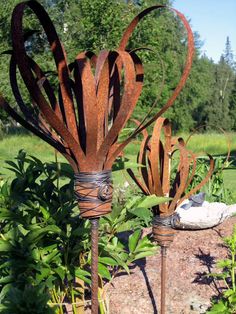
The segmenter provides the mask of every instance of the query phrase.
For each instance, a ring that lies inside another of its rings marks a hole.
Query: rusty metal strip
[[[168,119],[162,118],[158,118],[154,126],[152,137],[150,140],[147,131],[142,131],[144,138],[140,147],[140,151],[138,157],[138,163],[146,167],[139,167],[139,171],[142,181],[135,176],[133,172],[129,173],[136,183],[146,195],[155,194],[158,196],[168,196],[172,197],[172,201],[159,205],[159,215],[164,216],[172,215],[176,208],[181,202],[200,189],[208,181],[212,174],[214,169],[214,163],[213,159],[209,154],[210,162],[210,168],[205,178],[194,188],[190,192],[186,193],[186,191],[192,180],[195,174],[197,164],[196,155],[191,151],[186,148],[186,143],[181,137],[177,138],[171,138],[171,125]],[[180,157],[178,168],[175,179],[171,187],[170,182],[171,159],[176,151],[179,151]],[[164,137],[163,142],[161,139],[161,133],[163,129]],[[136,119],[135,123],[139,126],[139,122]],[[156,208],[152,209],[156,214]]]
[[[131,169],[127,169],[127,172],[132,179],[140,189],[145,195],[150,195],[150,193],[145,184],[138,178],[137,177]]]
[[[188,152],[184,146],[180,145],[179,144],[180,158],[179,170],[180,176],[180,180],[179,185],[171,202],[168,209],[168,214],[169,214],[173,213],[176,208],[177,203],[179,199],[184,192],[186,186],[187,178],[188,180],[189,170],[190,166],[188,162]]]
[[[152,119],[149,121],[154,121],[162,114],[171,106],[179,93],[183,87],[185,83],[190,71],[194,53],[194,37],[192,31],[188,22],[184,15],[180,12],[175,9],[161,5],[157,5],[148,8],[144,10],[136,16],[127,28],[121,40],[120,45],[120,49],[125,49],[127,45],[129,39],[137,25],[143,17],[144,17],[148,14],[154,10],[159,9],[168,9],[176,13],[181,20],[187,32],[188,38],[188,50],[185,67],[183,74],[177,86],[172,95],[160,112],[157,113],[154,120]],[[146,128],[150,124],[149,122],[142,127]]]
[[[35,104],[33,110],[30,110],[28,106],[24,102],[21,95],[18,85],[16,74],[16,63],[12,56],[10,63],[10,80],[12,91],[17,103],[25,117],[25,119],[30,121],[35,127],[42,131],[45,131],[46,133],[57,141],[62,143],[61,139],[56,133],[52,133],[50,125],[43,119],[41,113],[35,113],[35,109],[37,111],[37,107]],[[43,88],[49,99],[53,109],[56,115],[62,120],[61,112],[52,88],[50,84],[45,75],[38,65],[30,58],[29,59],[30,64],[38,80],[38,85],[40,82],[40,88]]]
[[[214,171],[214,161],[212,156],[208,154],[208,156],[210,160],[210,167],[208,172],[204,179],[194,188],[187,193],[179,200],[178,205],[182,203],[184,200],[188,198],[199,190],[201,189],[201,187],[205,185],[212,175]]]
[[[147,135],[143,140],[141,143],[139,153],[137,157],[137,163],[141,165],[143,165],[143,167],[139,167],[138,170],[139,170],[139,174],[142,178],[143,183],[144,181],[144,186],[145,186],[148,191],[149,189],[149,194],[153,194],[153,185],[152,178],[150,178],[150,174],[148,173],[147,166],[147,162],[148,162],[146,154],[146,150],[148,145],[149,145],[150,137]]]
[[[95,79],[91,67],[90,62],[85,53],[82,53],[77,56],[75,63],[75,69],[74,71],[76,79],[78,76],[81,82],[81,83],[82,103],[83,110],[85,122],[86,132],[86,158],[88,163],[95,163],[96,157],[94,153],[97,149],[98,120],[98,111],[96,93]]]
[[[152,137],[150,144],[150,170],[152,174],[154,185],[154,190],[156,195],[160,196],[164,196],[163,190],[162,188],[161,177],[160,170],[161,172],[160,165],[160,161],[159,157],[160,153],[160,140],[161,132],[165,119],[165,118],[160,117],[157,121],[154,126]],[[164,206],[165,205],[161,204],[160,208]]]
[[[112,145],[116,139],[119,133],[125,125],[127,121],[130,117],[133,111],[136,104],[141,91],[139,87],[142,82],[136,80],[136,75],[135,60],[131,57],[129,53],[122,51],[117,50],[117,53],[122,63],[124,70],[124,90],[121,101],[120,109],[107,135],[98,152],[98,161],[101,157],[103,158],[109,153],[109,149]],[[104,168],[110,168],[111,166],[110,162],[105,162]],[[113,155],[113,159],[112,164],[116,156]]]
[[[167,118],[164,122],[164,127],[163,125],[165,141],[164,148],[164,158],[163,156],[164,161],[163,161],[162,180],[163,192],[164,196],[165,196],[169,197],[170,185],[171,164],[171,153],[172,149],[171,144],[171,139],[172,133],[170,121]]]
[[[65,147],[59,143],[55,141],[52,137],[47,134],[43,133],[38,129],[24,119],[13,109],[12,108],[2,95],[0,93],[0,107],[4,109],[10,116],[24,127],[30,131],[34,134],[42,139],[57,150],[63,155],[65,156],[65,157],[71,165],[74,171],[77,172],[78,170],[78,166],[76,162],[74,160],[67,152]]]
[[[85,157],[75,134],[76,129],[74,121],[74,110],[71,109],[72,104],[71,104],[69,92],[67,92],[69,81],[69,74],[65,62],[65,55],[53,25],[48,15],[41,5],[34,1],[30,1],[25,3],[21,3],[16,6],[13,12],[12,19],[12,29],[13,55],[19,68],[21,75],[30,94],[34,101],[36,102],[45,118],[48,122],[70,147],[78,163],[82,165],[85,164]],[[22,25],[23,21],[23,13],[27,6],[31,8],[39,19],[44,28],[49,40],[50,45],[54,55],[58,70],[60,83],[60,88],[63,94],[63,98],[66,115],[71,117],[67,119],[66,123],[70,126],[71,134],[66,127],[55,114],[41,92],[34,78],[25,49]]]
[[[26,8],[28,7],[32,10],[39,20],[44,29],[48,39],[51,50],[53,54],[57,69],[61,92],[64,106],[65,106],[66,124],[71,126],[72,137],[73,136],[77,142],[78,141],[76,129],[76,121],[74,115],[74,111],[73,100],[69,82],[69,70],[67,64],[65,52],[63,47],[59,39],[53,24],[47,13],[41,5],[35,1],[26,1],[28,2],[23,2],[17,5],[14,10],[12,16],[12,34],[13,52],[18,52],[15,56],[23,78],[27,87],[31,85],[31,81],[26,81],[30,76],[29,68],[27,62],[27,55],[25,49],[24,41],[23,24],[23,15]],[[33,94],[37,97],[37,93],[34,93],[34,90],[29,90],[29,92]]]
[[[139,174],[142,179],[143,184],[139,179],[139,186],[141,183],[142,187],[142,191],[143,190],[147,191],[146,195],[153,194],[154,190],[152,178],[150,174],[147,170],[147,164],[149,157],[148,155],[147,157],[147,150],[149,146],[150,142],[150,137],[146,129],[142,130],[143,139],[140,145],[140,148],[139,153],[137,157],[137,163],[144,166],[145,167],[138,167]],[[135,119],[131,119],[137,126],[141,125],[139,121]]]
[[[195,174],[196,174],[197,162],[197,158],[196,153],[195,155],[192,151],[188,151],[188,152],[190,155],[191,156],[190,159],[189,163],[192,164],[191,174],[190,175],[186,184],[185,191],[191,183],[194,178]]]
[[[53,25],[48,15],[41,5],[34,1],[29,1],[17,5],[13,13],[12,26],[13,54],[23,79],[35,104],[40,110],[40,120],[43,128],[48,131],[48,124],[55,130],[49,134],[62,142],[71,157],[81,171],[86,171],[106,169],[110,169],[113,162],[122,149],[117,142],[118,134],[124,126],[132,113],[141,92],[143,83],[143,67],[141,61],[134,51],[126,52],[122,46],[128,38],[140,19],[155,9],[161,8],[163,6],[155,6],[140,13],[127,29],[118,50],[112,52],[104,51],[97,57],[91,52],[86,52],[78,55],[72,69],[67,65],[66,54]],[[27,7],[31,9],[39,20],[43,27],[53,54],[58,73],[59,85],[59,101],[58,103],[47,79],[35,62],[34,71],[25,50],[22,24],[24,12]],[[188,32],[188,41],[189,45],[186,66],[182,77],[174,94],[178,93],[179,87],[187,77],[189,67],[193,53],[191,38],[191,31],[185,18],[177,11],[173,9],[182,21]],[[120,96],[120,84],[122,77],[121,72],[124,68],[124,93]],[[76,114],[73,99],[73,93],[77,102],[78,118]],[[113,124],[108,131],[108,118],[110,114]],[[48,96],[49,103],[44,97],[41,91],[42,86]],[[75,83],[70,78],[71,70],[75,75]],[[37,72],[38,82],[34,82],[34,72]],[[95,67],[95,79],[91,70],[91,66]],[[136,134],[143,130],[138,127]],[[169,104],[174,101],[172,96]],[[129,142],[122,143],[123,147]],[[88,98],[91,91],[92,98]],[[81,94],[81,90],[87,94]]]
[[[171,8],[180,18],[188,33],[188,48],[186,64],[181,79],[174,92],[164,107],[150,119],[138,127],[134,133],[120,145],[117,141],[120,131],[124,128],[134,109],[142,90],[143,82],[143,68],[141,60],[134,51],[130,52],[125,51],[125,47],[134,29],[140,20],[150,12],[156,9],[164,8],[164,6],[155,6],[141,12],[131,23],[125,32],[118,49],[114,51],[102,51],[97,58],[92,52],[83,52],[77,55],[75,62],[68,66],[64,47],[60,41],[51,19],[41,5],[35,1],[31,0],[17,5],[13,12],[11,25],[13,49],[13,59],[16,64],[12,63],[11,80],[14,93],[24,118],[11,108],[0,94],[0,104],[10,115],[24,126],[54,147],[64,155],[72,166],[75,173],[76,180],[75,189],[81,209],[81,217],[92,219],[92,313],[96,314],[98,310],[98,278],[97,274],[98,250],[98,219],[95,224],[93,218],[101,216],[111,211],[111,202],[112,190],[110,177],[112,165],[115,159],[134,136],[141,132],[145,133],[144,129],[158,118],[165,111],[171,106],[185,83],[190,71],[193,55],[193,36],[188,23],[182,14]],[[47,37],[54,59],[58,76],[58,95],[57,99],[45,74],[37,64],[26,53],[23,30],[23,21],[24,11],[29,8],[32,10],[41,24]],[[169,171],[165,159],[172,143],[168,140],[166,146],[160,145],[157,150],[151,144],[148,136],[143,144],[139,159],[155,170],[154,159],[154,151],[158,152],[160,156],[158,171],[153,177],[147,170],[140,172],[145,174],[146,180],[143,191],[156,188],[155,180],[163,181],[163,173]],[[17,67],[32,99],[31,109],[27,109],[19,91],[16,74]],[[95,75],[94,75],[91,67],[95,68]],[[184,183],[184,177],[181,173],[181,179]],[[26,117],[32,120],[27,122]],[[162,188],[157,188],[158,193]],[[72,71],[74,75],[74,81],[72,77]],[[111,128],[107,126],[111,122]],[[109,181],[104,182],[104,178]]]
[[[126,30],[124,34],[120,43],[120,49],[125,49],[129,39],[140,20],[152,11],[156,9],[161,9],[166,8],[171,10],[176,13],[181,20],[187,32],[188,38],[188,49],[185,66],[183,73],[179,82],[172,95],[167,102],[158,113],[155,114],[154,117],[149,120],[141,127],[137,129],[137,131],[132,134],[132,136],[119,145],[117,147],[113,154],[110,158],[111,160],[107,163],[110,164],[114,158],[114,157],[120,153],[124,148],[137,134],[141,132],[142,129],[146,128],[155,121],[159,117],[171,106],[172,106],[175,100],[185,84],[190,72],[194,54],[194,37],[192,31],[188,22],[184,15],[177,10],[160,5],[159,5],[148,8],[135,17]]]

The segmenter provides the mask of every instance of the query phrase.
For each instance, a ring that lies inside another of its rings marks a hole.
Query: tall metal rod
[[[165,246],[161,246],[161,314],[165,314],[165,310],[166,288],[166,267],[167,251],[167,247]]]
[[[98,314],[98,308],[99,304],[98,299],[98,234],[99,222],[99,218],[93,218],[95,219],[91,219],[91,266],[91,278],[92,282],[91,287],[91,303],[92,301],[91,308],[91,313],[94,314]]]

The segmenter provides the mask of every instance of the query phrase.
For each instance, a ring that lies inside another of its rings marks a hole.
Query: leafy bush
[[[234,202],[232,195],[229,189],[225,188],[224,184],[223,173],[224,168],[228,167],[231,163],[225,164],[224,158],[214,158],[215,162],[214,171],[212,177],[208,181],[201,189],[201,191],[206,193],[206,200],[210,202],[221,202],[225,203],[230,204]],[[209,170],[209,163],[207,159],[203,158],[199,158],[195,175],[191,184],[188,189],[188,191],[193,188],[203,180]]]
[[[228,258],[218,261],[217,266],[222,271],[219,273],[214,273],[207,275],[212,277],[216,280],[223,281],[225,285],[225,289],[216,301],[213,301],[213,305],[211,309],[206,313],[213,314],[231,314],[236,313],[236,283],[235,279],[236,263],[235,259],[236,251],[236,226],[235,224],[232,236],[224,238],[224,243],[228,250]]]
[[[8,169],[14,172],[15,176],[11,183],[2,182],[0,189],[0,295],[2,313],[64,313],[65,309],[64,303],[73,303],[73,313],[83,313],[85,299],[89,299],[90,271],[91,256],[90,247],[90,222],[79,217],[79,212],[73,196],[73,174],[67,165],[55,163],[43,163],[35,157],[26,155],[25,151],[20,151],[15,161],[7,161]],[[133,200],[128,202],[124,207],[116,205],[112,214],[100,219],[99,265],[100,289],[100,297],[104,299],[106,287],[122,269],[129,273],[129,265],[138,259],[155,254],[156,246],[151,243],[147,236],[141,237],[141,226],[149,224],[151,217],[147,208],[157,204],[160,200],[150,197],[135,196]],[[128,232],[128,236],[119,236],[120,232]],[[101,302],[101,312],[105,310],[105,303]],[[55,311],[51,308],[56,305]]]

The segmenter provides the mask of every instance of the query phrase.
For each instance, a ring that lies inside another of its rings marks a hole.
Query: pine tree
[[[232,52],[231,43],[229,37],[230,36],[227,36],[225,45],[225,49],[223,55],[223,57],[226,63],[232,68],[233,68],[235,64],[234,59],[233,50]]]

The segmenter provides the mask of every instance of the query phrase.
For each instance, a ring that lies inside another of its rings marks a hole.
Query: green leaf
[[[0,209],[0,219],[3,220],[7,220],[14,219],[14,215],[15,216],[9,209],[1,208]]]
[[[1,290],[0,297],[0,303],[1,305],[2,301],[6,295],[10,290],[12,286],[11,282],[10,284],[4,284],[4,285]]]
[[[48,277],[51,273],[51,272],[50,268],[45,267],[47,268],[45,268],[41,267],[40,269],[40,273],[38,273],[36,274],[36,278],[37,284],[41,283],[41,281]]]
[[[40,206],[39,209],[43,215],[44,219],[47,220],[50,218],[50,214],[47,209],[42,206]]]
[[[50,288],[48,289],[53,289],[55,285],[55,282],[54,282],[57,278],[56,277],[51,275],[51,276],[48,277],[45,283],[46,287]]]
[[[18,226],[18,229],[23,236],[26,236],[29,232],[29,230],[27,230],[20,224],[18,224],[17,228]]]
[[[117,225],[116,232],[117,233],[119,233],[132,230],[138,225],[133,223],[135,222],[132,220],[122,223],[120,223],[118,227]]]
[[[148,250],[152,250],[156,251],[157,250],[157,246],[156,245],[151,243],[151,242],[148,238],[147,236],[146,236],[139,240],[139,241],[136,247],[135,252],[139,252]]]
[[[143,200],[139,203],[138,203],[136,208],[151,208],[155,206],[166,202],[170,200],[171,200],[171,198],[163,197],[158,197],[155,195],[151,195],[149,196],[145,196]]]
[[[91,283],[91,274],[87,271],[83,269],[79,268],[76,268],[75,272],[75,276],[82,280],[88,284],[90,285]]]
[[[150,219],[152,216],[152,211],[151,213],[150,209],[141,207],[136,207],[138,208],[133,208],[128,210],[129,212],[138,217],[143,219],[144,220]]]
[[[141,235],[141,230],[136,230],[133,234],[129,236],[129,239],[128,244],[129,250],[131,253],[135,251],[137,245]]]
[[[108,269],[107,268],[107,267],[100,263],[98,263],[98,273],[99,273],[101,277],[106,279],[111,280],[111,275]]]
[[[0,252],[10,252],[13,248],[13,247],[8,241],[1,239],[0,240]]]
[[[133,261],[144,258],[146,257],[155,255],[156,252],[154,251],[146,251],[142,252],[135,254],[133,258],[132,257],[132,261]]]
[[[227,307],[223,302],[224,301],[220,301],[219,303],[213,305],[213,306],[210,311],[207,311],[207,313],[212,314],[230,314],[230,313]]]
[[[62,281],[65,279],[65,274],[66,272],[65,267],[61,266],[58,267],[54,269],[55,273],[57,273]]]
[[[227,297],[228,297],[235,293],[233,290],[234,289],[228,289],[228,290],[224,292],[224,296]]]
[[[53,251],[49,254],[42,257],[43,262],[47,263],[51,263],[56,256],[60,254],[58,250],[57,249],[53,249],[55,250]]]
[[[99,257],[99,262],[106,265],[110,266],[114,266],[118,265],[117,261],[110,257]]]
[[[117,252],[110,252],[111,257],[117,261],[117,265],[120,267],[122,267],[129,275],[128,259],[129,255],[125,252],[115,253]]]
[[[10,276],[1,277],[0,280],[0,284],[4,284],[4,285],[9,283],[14,282],[15,279],[14,276],[8,275]]]
[[[225,259],[223,260],[219,260],[217,263],[217,267],[220,268],[231,267],[232,263],[233,262],[229,259]]]
[[[30,243],[36,242],[42,238],[45,234],[50,233],[58,233],[58,235],[61,231],[61,229],[55,225],[51,225],[43,228],[37,228],[37,229],[30,232],[26,237],[27,242]]]
[[[1,189],[1,193],[6,199],[9,195],[9,190],[8,183],[6,182],[2,185]]]

